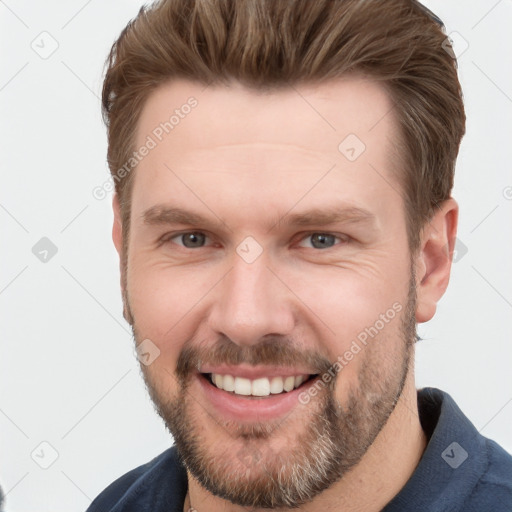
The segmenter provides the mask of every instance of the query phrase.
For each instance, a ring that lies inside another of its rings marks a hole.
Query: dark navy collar
[[[461,504],[470,497],[479,480],[487,469],[489,462],[486,455],[486,439],[477,430],[456,404],[449,394],[434,388],[424,388],[418,391],[418,408],[421,425],[429,440],[425,451],[414,473],[399,493],[383,510],[383,512],[401,512],[415,509],[423,512],[443,510],[444,511],[461,510]]]

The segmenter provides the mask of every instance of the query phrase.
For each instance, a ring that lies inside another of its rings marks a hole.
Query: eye
[[[336,240],[342,241],[346,241],[344,238],[338,237],[333,234],[327,233],[322,233],[312,233],[303,238],[299,245],[305,242],[303,241],[311,240],[311,245],[308,247],[312,247],[316,249],[327,249],[332,247],[336,244]]]
[[[317,232],[306,235],[299,243],[300,246],[318,249],[329,249],[336,245],[337,241],[342,243],[347,241],[345,237],[340,237],[333,234]],[[186,232],[164,238],[161,243],[171,242],[170,241],[189,249],[205,247],[208,236],[201,232],[197,231],[193,231],[191,232]],[[311,244],[304,245],[309,239]]]
[[[193,231],[195,232],[188,232],[175,235],[164,240],[164,242],[173,241],[179,245],[188,248],[197,248],[203,246],[207,237],[204,233]]]

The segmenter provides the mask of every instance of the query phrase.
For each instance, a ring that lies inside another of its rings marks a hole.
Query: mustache
[[[311,349],[300,349],[289,340],[276,336],[270,336],[253,345],[249,346],[240,346],[226,337],[222,337],[212,346],[207,346],[204,342],[200,342],[196,345],[186,344],[178,357],[175,373],[180,381],[184,382],[190,376],[198,371],[203,363],[214,365],[239,365],[243,363],[250,365],[275,365],[292,368],[299,366],[308,368],[312,374],[321,374],[327,372],[333,363],[326,357]]]

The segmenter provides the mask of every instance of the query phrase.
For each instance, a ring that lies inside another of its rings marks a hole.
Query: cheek
[[[402,344],[401,323],[402,315],[406,307],[409,277],[406,266],[402,266],[400,275],[396,275],[396,270],[380,268],[379,272],[370,271],[370,267],[334,269],[318,269],[299,279],[295,276],[294,291],[307,307],[308,305],[316,316],[306,313],[319,327],[315,332],[321,344],[328,349],[329,359],[336,365],[333,370],[341,373],[337,386],[339,397],[344,396],[349,389],[357,385],[362,364],[371,355],[383,372],[393,371],[394,365],[389,357],[400,352]]]
[[[288,274],[287,282],[294,283],[293,290],[305,306],[309,306],[322,322],[327,326],[330,333],[335,338],[340,350],[344,349],[347,342],[357,336],[361,331],[377,322],[381,316],[391,309],[390,316],[394,316],[397,309],[405,308],[405,301],[407,297],[409,275],[406,271],[406,267],[402,267],[401,275],[395,275],[394,270],[381,267],[355,266],[351,268],[318,268],[298,276]],[[400,305],[393,308],[396,303]]]
[[[160,395],[170,398],[176,391],[178,384],[174,377],[174,373],[179,355],[186,341],[194,335],[194,329],[190,323],[191,315],[191,310],[198,301],[193,284],[181,272],[163,272],[147,265],[138,265],[134,260],[131,273],[128,274],[128,288],[132,313],[134,317],[137,337],[139,344],[142,340],[149,339],[158,347],[159,357],[150,365],[144,368],[146,375],[153,383],[153,389],[158,390]]]
[[[191,334],[187,329],[191,317],[197,315],[201,308],[202,299],[205,298],[216,282],[215,276],[210,272],[201,271],[185,266],[172,267],[162,262],[151,261],[151,257],[145,257],[141,255],[133,258],[129,263],[128,280],[127,284],[130,300],[130,305],[140,334],[151,339],[159,340],[160,344],[172,339],[174,344],[179,344],[185,341]]]

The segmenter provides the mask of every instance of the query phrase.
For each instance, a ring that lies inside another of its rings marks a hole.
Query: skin
[[[258,450],[271,470],[276,457],[292,461],[304,434],[321,412],[327,390],[304,406],[296,406],[286,418],[266,425],[228,422],[208,402],[197,382],[191,378],[184,393],[175,369],[186,347],[202,347],[205,355],[225,338],[245,354],[254,353],[268,335],[287,342],[291,354],[311,354],[331,363],[348,350],[352,341],[397,302],[404,307],[343,369],[331,388],[339,411],[347,411],[352,396],[357,398],[361,410],[391,399],[385,390],[395,391],[396,406],[390,406],[389,418],[381,424],[369,415],[366,423],[378,429],[357,460],[338,480],[299,506],[302,511],[378,511],[398,493],[416,468],[427,442],[418,419],[413,367],[406,362],[414,353],[412,332],[404,336],[403,325],[407,323],[407,305],[413,305],[409,320],[423,323],[431,319],[448,283],[459,208],[453,198],[444,202],[421,232],[421,247],[411,256],[407,240],[405,215],[392,145],[398,134],[390,100],[380,85],[357,76],[314,85],[303,85],[266,94],[251,91],[238,84],[207,87],[180,79],[161,86],[150,95],[137,126],[137,148],[170,113],[194,95],[199,104],[138,165],[134,179],[127,268],[121,267],[122,283],[126,283],[125,306],[133,317],[136,343],[148,338],[160,349],[160,355],[150,366],[142,367],[152,397],[163,409],[182,404],[193,436],[199,442],[207,466],[221,479],[245,478],[248,483],[266,475],[256,467],[247,472],[237,454],[241,449]],[[286,225],[290,215],[314,208],[323,210],[330,206],[359,208],[371,213],[371,219],[306,225]],[[242,511],[250,509],[210,492],[188,470],[189,502],[198,512]],[[144,213],[157,205],[180,207],[206,216],[212,225],[144,223]],[[337,148],[346,135],[355,133],[367,149],[352,163]],[[255,239],[263,251],[253,263],[246,263],[235,250],[248,235]],[[113,240],[122,261],[123,233],[118,197],[114,198]],[[205,246],[186,248],[180,235],[192,231],[206,234]],[[310,236],[316,232],[336,235],[329,248],[316,249]],[[270,431],[266,438],[249,441],[239,436],[240,431],[251,432],[251,428]],[[417,291],[414,302],[409,295],[411,282]],[[403,387],[397,380],[403,372]]]

